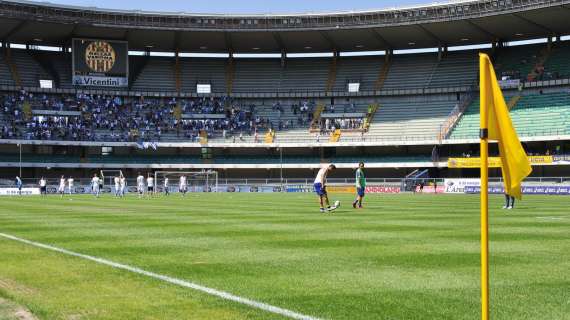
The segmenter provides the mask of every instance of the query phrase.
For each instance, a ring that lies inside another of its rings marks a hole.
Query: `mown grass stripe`
[[[233,301],[242,304],[258,309],[287,317],[292,319],[305,320],[319,320],[318,318],[306,315],[289,310],[239,296],[237,296],[227,292],[204,286],[191,282],[148,271],[135,267],[88,255],[83,254],[71,251],[61,248],[21,238],[0,232],[0,237],[26,244],[36,247],[95,262],[100,264],[146,276],[152,278],[183,287],[189,288],[198,291],[227,300]]]

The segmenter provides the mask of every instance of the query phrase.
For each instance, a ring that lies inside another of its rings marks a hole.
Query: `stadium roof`
[[[405,8],[363,11],[326,13],[239,15],[217,14],[165,13],[103,9],[88,7],[67,6],[27,1],[0,0],[0,41],[5,42],[38,45],[69,45],[72,38],[95,38],[127,40],[131,50],[173,51],[214,53],[229,52],[252,53],[270,53],[289,52],[304,53],[341,51],[373,51],[391,49],[409,49],[468,45],[504,41],[524,40],[570,34],[570,0],[495,0],[463,1]]]

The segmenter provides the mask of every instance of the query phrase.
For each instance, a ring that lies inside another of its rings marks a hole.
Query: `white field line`
[[[189,288],[198,291],[227,300],[232,301],[249,306],[253,308],[280,315],[293,319],[306,320],[319,320],[318,318],[301,314],[296,312],[246,298],[240,297],[227,292],[211,288],[187,281],[148,271],[135,267],[92,256],[79,253],[45,244],[24,239],[4,233],[0,233],[0,237],[12,240],[36,247],[49,250],[95,262],[100,264],[146,276],[152,278],[183,287]]]

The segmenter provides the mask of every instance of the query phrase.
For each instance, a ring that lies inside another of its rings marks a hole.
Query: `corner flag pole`
[[[488,106],[484,104],[488,95],[488,86],[484,85],[480,85],[480,155],[481,163],[480,167],[481,185],[480,200],[481,214],[480,218],[481,222],[481,309],[481,320],[489,320],[489,282],[488,241]],[[483,59],[480,59],[480,70],[482,71],[485,67]]]

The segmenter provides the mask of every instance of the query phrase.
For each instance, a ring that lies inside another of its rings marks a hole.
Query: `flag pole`
[[[481,164],[480,168],[481,184],[480,200],[481,214],[481,283],[481,320],[489,320],[489,284],[488,241],[488,107],[487,102],[489,93],[484,72],[488,67],[487,60],[482,57],[480,59],[480,154]]]

